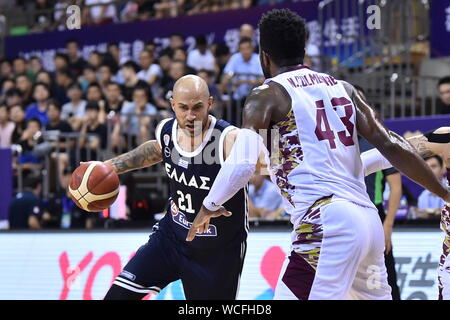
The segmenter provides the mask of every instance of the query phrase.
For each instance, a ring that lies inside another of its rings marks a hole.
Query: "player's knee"
[[[134,292],[114,284],[113,284],[109,290],[104,298],[104,300],[141,300],[145,295],[145,294]]]

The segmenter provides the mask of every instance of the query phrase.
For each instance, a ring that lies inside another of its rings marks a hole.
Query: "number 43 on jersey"
[[[323,100],[316,101],[316,126],[315,133],[319,141],[328,140],[330,145],[330,149],[336,149],[336,135],[341,143],[346,146],[350,146],[354,145],[353,137],[354,125],[350,120],[353,114],[353,109],[351,101],[344,97],[339,98],[332,98],[331,101],[334,110],[336,111],[339,106],[343,107],[345,112],[345,116],[340,118],[342,122],[345,126],[347,130],[339,131],[335,133],[331,128],[326,114],[324,102]]]

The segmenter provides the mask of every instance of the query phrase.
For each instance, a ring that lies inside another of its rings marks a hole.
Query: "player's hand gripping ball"
[[[119,178],[112,166],[99,161],[83,162],[72,174],[69,186],[69,192],[72,199],[78,207],[84,210],[92,212],[98,212],[107,208],[113,204],[119,193]]]

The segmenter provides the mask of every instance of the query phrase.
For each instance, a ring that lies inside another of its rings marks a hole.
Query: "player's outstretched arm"
[[[431,131],[424,134],[419,135],[408,138],[408,141],[415,147],[419,154],[423,157],[428,157],[432,155],[439,155],[444,161],[447,167],[450,167],[450,127],[441,127]]]
[[[395,167],[411,179],[445,200],[450,202],[450,192],[441,184],[428,166],[423,160],[415,149],[407,140],[395,133],[387,129],[381,122],[377,120],[373,111],[350,84],[344,83],[347,91],[351,97],[356,107],[357,117],[357,126],[358,132],[380,151],[387,160]]]
[[[406,139],[416,150],[421,157],[424,158],[434,155],[440,155],[450,168],[450,127],[441,127],[425,134],[421,134],[410,137]],[[370,150],[366,151],[361,154],[362,163],[364,168],[365,176],[369,175],[378,171],[390,168],[393,165],[375,148]]]
[[[142,144],[136,148],[126,153],[106,161],[105,162],[113,167],[117,174],[121,174],[129,171],[151,166],[162,161],[162,151],[160,146],[157,140],[151,140]]]

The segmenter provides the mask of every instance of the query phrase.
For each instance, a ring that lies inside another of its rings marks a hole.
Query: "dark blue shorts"
[[[121,273],[115,280],[114,284],[136,293],[140,293],[144,296],[149,293],[159,293],[168,283],[181,279],[186,299],[191,300],[197,299],[206,300],[231,300],[236,299],[239,282],[246,250],[246,241],[224,248],[202,250],[189,248],[189,246],[171,238],[161,230],[156,230],[151,234],[148,242],[139,248],[135,256],[130,260]]]

